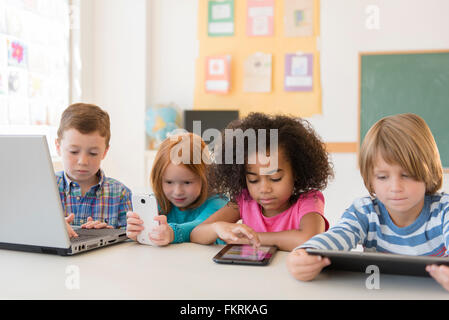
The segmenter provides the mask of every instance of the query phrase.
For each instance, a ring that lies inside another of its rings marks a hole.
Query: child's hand
[[[174,232],[172,228],[167,224],[167,217],[164,215],[159,215],[154,218],[155,221],[159,221],[159,226],[154,227],[150,233],[149,236],[150,240],[154,243],[159,246],[164,246],[169,244],[174,241]]]
[[[139,235],[144,228],[143,225],[144,222],[140,218],[138,214],[134,212],[129,211],[128,213],[127,211],[127,221],[126,234],[128,238],[133,240],[136,241],[137,239],[137,235]]]
[[[287,268],[294,278],[298,280],[304,281],[308,281],[312,280],[320,273],[323,268],[327,266],[331,263],[329,259],[318,256],[309,255],[304,249],[299,249],[297,250],[293,250],[287,257]]]
[[[436,266],[438,265],[428,265],[427,267],[426,265],[426,270],[442,287],[448,291],[449,291],[449,267],[444,265]]]
[[[70,225],[70,223],[74,220],[75,216],[72,212],[68,217],[65,218],[66,222],[66,227],[70,238],[74,237],[77,238],[78,236],[78,235],[73,229]]]
[[[87,221],[85,224],[81,225],[82,228],[87,229],[103,229],[101,228],[113,229],[113,226],[108,225],[106,222],[101,222],[96,220],[94,221],[92,217],[88,217]]]
[[[254,244],[252,246],[259,247],[260,245],[260,240],[257,234],[253,229],[248,226],[244,224],[238,223],[230,223],[221,221],[213,223],[212,226],[217,236],[228,243]]]

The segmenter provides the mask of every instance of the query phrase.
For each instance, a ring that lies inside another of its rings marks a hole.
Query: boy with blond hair
[[[384,117],[373,125],[367,133],[361,147],[359,158],[360,173],[370,195],[355,200],[342,216],[340,222],[324,233],[315,236],[292,251],[287,258],[287,268],[294,278],[304,281],[313,280],[323,268],[331,264],[330,259],[309,255],[305,249],[309,248],[348,251],[361,244],[365,251],[370,251],[419,256],[449,256],[449,194],[441,191],[443,172],[439,152],[431,131],[423,118],[411,113],[406,113]],[[449,290],[449,267],[432,265],[426,268],[430,275],[447,290]]]
[[[126,212],[132,210],[131,199],[131,191],[122,183],[106,176],[100,166],[102,161],[106,156],[109,149],[110,135],[110,122],[109,115],[99,107],[91,104],[78,103],[71,105],[63,112],[57,134],[56,145],[57,152],[62,157],[63,171],[56,173],[58,188],[66,218],[67,226],[70,237],[78,237],[70,225],[80,226],[87,229],[114,228],[126,228]]]

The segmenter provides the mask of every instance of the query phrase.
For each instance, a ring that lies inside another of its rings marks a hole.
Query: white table
[[[380,289],[367,289],[365,282],[370,275],[362,273],[327,271],[311,282],[299,282],[288,273],[285,262],[288,252],[277,252],[270,265],[262,267],[235,265],[223,265],[213,262],[212,258],[223,246],[214,245],[206,246],[188,243],[171,245],[167,247],[155,247],[140,245],[132,241],[70,257],[4,250],[0,250],[0,299],[153,299],[176,300],[281,300],[318,299],[449,299],[449,293],[443,289],[431,278],[388,275],[380,275]]]

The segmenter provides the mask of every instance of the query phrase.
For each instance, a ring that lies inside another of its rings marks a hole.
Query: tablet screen
[[[266,245],[255,248],[251,245],[245,244],[228,244],[221,250],[217,253],[213,259],[216,263],[233,264],[258,265],[267,265],[277,250],[277,246],[270,246]]]
[[[260,246],[259,248],[255,248],[250,245],[233,245],[220,257],[223,259],[242,260],[261,261],[267,258],[270,258],[272,254],[270,251],[271,247],[267,246]]]

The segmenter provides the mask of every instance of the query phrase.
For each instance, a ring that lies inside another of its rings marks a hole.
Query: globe
[[[158,105],[154,107],[149,107],[146,112],[145,123],[146,133],[149,139],[149,149],[156,149],[162,141],[166,139],[170,133],[174,130],[181,128],[180,113],[175,105],[170,104],[168,105]]]

